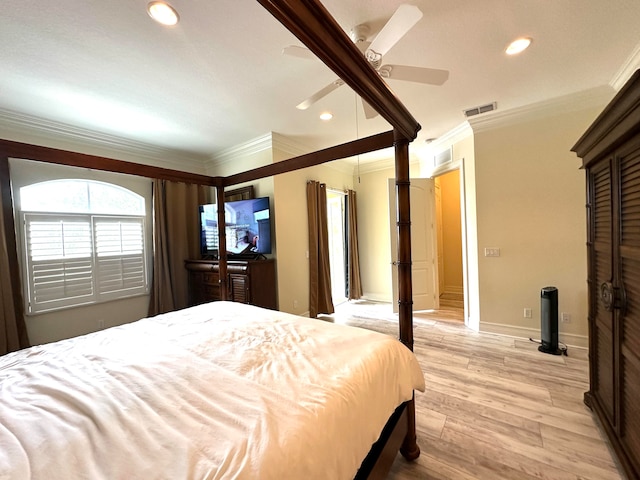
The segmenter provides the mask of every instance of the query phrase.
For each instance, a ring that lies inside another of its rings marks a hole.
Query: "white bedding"
[[[214,302],[72,339],[35,347],[0,357],[0,480],[9,479],[281,479],[351,479],[397,405],[411,398],[413,389],[424,390],[424,378],[414,355],[396,339],[377,333],[230,302]]]

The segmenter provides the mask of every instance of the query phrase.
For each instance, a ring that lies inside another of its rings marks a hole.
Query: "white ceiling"
[[[2,0],[0,16],[0,114],[26,116],[33,123],[52,122],[209,158],[224,150],[274,131],[312,148],[324,147],[390,129],[380,117],[367,121],[350,87],[342,86],[303,112],[294,106],[336,78],[320,61],[281,55],[283,47],[302,44],[253,0],[171,0],[182,18],[178,26],[167,28],[154,23],[146,13],[146,0]],[[327,0],[323,3],[346,31],[360,23],[370,24],[372,38],[403,2],[418,6],[425,16],[385,55],[384,62],[450,70],[450,78],[442,87],[390,80],[389,86],[423,126],[417,141],[438,137],[464,122],[463,109],[496,101],[499,112],[605,85],[612,85],[636,66],[640,55],[640,0]],[[507,57],[503,50],[510,41],[521,35],[533,37],[533,45],[519,57]],[[331,122],[322,122],[317,116],[326,109],[335,115]]]

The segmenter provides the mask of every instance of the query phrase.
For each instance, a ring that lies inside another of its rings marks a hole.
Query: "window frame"
[[[143,202],[142,215],[89,212],[85,213],[47,212],[18,209],[19,217],[22,222],[20,245],[22,250],[22,269],[25,288],[25,313],[30,316],[64,309],[101,303],[149,294],[150,243],[148,225],[149,208],[148,199],[133,190],[113,182],[83,178],[53,179],[30,183],[22,187],[29,187],[42,183],[59,180],[72,180],[87,183],[99,183],[142,198]],[[53,283],[53,290],[65,292],[66,270],[64,264],[72,263],[74,258],[80,258],[89,263],[91,290],[91,294],[75,295],[72,287],[69,289],[70,295],[62,294],[54,298],[40,297],[47,300],[40,301],[36,295],[36,289],[33,266],[46,264],[47,260],[33,260],[28,229],[34,220],[43,221],[79,221],[89,227],[90,235],[90,253],[81,257],[61,256],[48,259],[52,263],[63,263],[62,267],[52,271],[59,276]],[[98,247],[98,224],[120,223],[120,251],[100,255]],[[135,248],[140,247],[135,253],[131,251],[122,251],[123,242],[122,224],[134,224],[135,231],[133,239]],[[109,264],[112,284],[120,282],[121,288],[116,287],[103,288],[107,283],[107,276],[105,268]]]

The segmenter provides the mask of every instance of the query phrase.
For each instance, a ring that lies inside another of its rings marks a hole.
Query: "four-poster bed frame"
[[[100,157],[4,140],[0,140],[0,185],[3,197],[3,213],[7,245],[15,247],[13,211],[8,164],[8,158],[19,158],[138,175],[147,177],[200,184],[216,187],[218,204],[224,204],[224,188],[235,185],[393,146],[395,151],[395,164],[397,211],[399,318],[399,339],[412,351],[413,346],[409,174],[409,143],[414,140],[421,127],[404,106],[393,94],[342,29],[318,0],[257,0],[260,4],[285,26],[364,100],[391,124],[393,130],[226,177],[213,177],[148,166]],[[376,477],[386,474],[398,450],[411,461],[421,454],[416,441],[414,401],[402,405],[391,418],[381,438],[365,461],[357,478]],[[220,234],[220,259],[221,298],[227,299],[225,234]],[[20,277],[16,249],[10,251],[10,269],[14,292],[21,292]],[[224,233],[224,208],[219,208],[219,229]],[[20,295],[16,294],[13,299],[18,313],[23,311]]]

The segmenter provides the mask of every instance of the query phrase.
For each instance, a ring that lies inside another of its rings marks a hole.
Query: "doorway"
[[[346,194],[343,192],[327,189],[327,219],[329,250],[330,271],[331,277],[331,293],[334,306],[339,305],[347,301],[346,280],[346,250],[345,246],[346,238],[346,232],[345,223],[346,219],[345,210],[345,203]]]
[[[454,169],[434,178],[435,188],[434,187],[436,215],[437,247],[437,271],[439,288],[440,304],[441,308],[464,308],[463,241],[461,212],[460,169]]]

